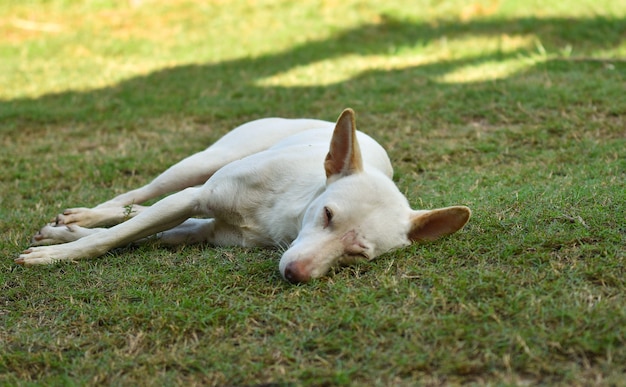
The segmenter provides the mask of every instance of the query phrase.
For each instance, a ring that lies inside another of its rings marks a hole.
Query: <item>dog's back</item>
[[[335,126],[334,122],[312,119],[264,118],[249,122],[236,128],[225,135],[211,147],[214,151],[222,148],[227,151],[232,153],[233,149],[245,149],[253,158],[255,153],[263,153],[262,158],[272,158],[272,152],[278,159],[288,163],[291,158],[300,160],[303,156],[310,160],[321,159],[322,161],[328,152],[330,143]],[[368,168],[375,168],[391,177],[393,172],[391,163],[384,148],[369,136],[361,131],[357,131],[358,142],[362,150],[363,160]],[[319,164],[308,168],[304,165],[297,164],[299,169],[312,169],[319,170]]]

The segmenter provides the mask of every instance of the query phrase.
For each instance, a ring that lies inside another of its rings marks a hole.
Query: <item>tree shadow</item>
[[[28,98],[0,101],[0,121],[7,130],[19,123],[72,123],[95,120],[121,122],[130,119],[157,118],[174,115],[189,115],[203,119],[265,116],[270,115],[331,117],[343,107],[349,105],[377,112],[420,106],[433,107],[433,95],[444,94],[449,108],[452,120],[456,119],[452,108],[465,102],[487,82],[460,84],[435,82],[435,78],[466,66],[536,54],[536,47],[522,47],[513,51],[492,50],[470,58],[448,60],[396,70],[372,70],[361,73],[350,79],[329,85],[289,87],[258,85],[260,80],[321,61],[349,55],[363,56],[387,54],[439,40],[486,36],[505,37],[534,34],[537,38],[537,45],[550,52],[572,47],[576,56],[583,57],[620,46],[626,37],[626,21],[622,18],[547,18],[485,19],[464,23],[453,21],[434,21],[430,23],[417,23],[385,17],[380,23],[364,25],[345,31],[325,40],[311,41],[286,51],[253,58],[244,58],[203,65],[186,65],[157,71],[145,76],[138,76],[110,87],[87,91],[67,91],[32,99]],[[514,74],[502,80],[511,86],[528,90],[541,87],[537,83],[515,80],[521,76]],[[266,109],[268,100],[280,103],[279,111]],[[581,65],[573,61],[560,63],[560,69]],[[523,71],[527,73],[546,71],[532,67]]]

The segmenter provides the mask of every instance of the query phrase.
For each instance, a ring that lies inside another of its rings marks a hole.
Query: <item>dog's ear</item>
[[[355,173],[361,172],[363,168],[360,148],[357,140],[356,131],[355,114],[353,110],[348,108],[344,110],[338,119],[331,140],[329,153],[327,154],[324,165],[327,178],[335,176],[346,176]]]
[[[419,242],[432,241],[441,237],[449,235],[461,229],[467,222],[471,216],[471,212],[469,208],[464,206],[455,206],[432,210],[414,211],[411,214],[411,228],[408,234],[408,238],[413,242]]]

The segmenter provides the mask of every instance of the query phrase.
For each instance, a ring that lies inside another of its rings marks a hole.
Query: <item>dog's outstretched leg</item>
[[[47,246],[32,247],[24,251],[14,262],[25,265],[48,264],[60,261],[94,257],[99,256],[116,247],[124,246],[133,242],[170,229],[182,223],[188,218],[198,215],[209,215],[206,211],[206,207],[203,203],[202,188],[189,188],[163,199],[128,221],[108,229],[104,229],[69,243]]]
[[[203,219],[189,218],[180,225],[157,234],[156,238],[151,238],[132,242],[134,243],[141,243],[149,240],[159,244],[170,245],[193,244],[212,240],[214,235],[214,219]],[[72,242],[84,237],[107,230],[106,228],[87,228],[76,225],[62,226],[56,226],[51,224],[43,227],[33,238],[31,242],[31,246],[42,246]]]
[[[104,228],[85,228],[77,225],[57,226],[53,224],[48,224],[38,231],[38,233],[34,235],[31,241],[31,246],[41,246],[71,242],[92,234],[105,230]]]

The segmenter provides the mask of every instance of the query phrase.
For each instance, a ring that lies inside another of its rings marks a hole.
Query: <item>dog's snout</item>
[[[284,278],[288,281],[292,283],[299,283],[308,282],[311,278],[311,274],[306,268],[305,262],[299,261],[294,261],[287,264],[284,270]]]

